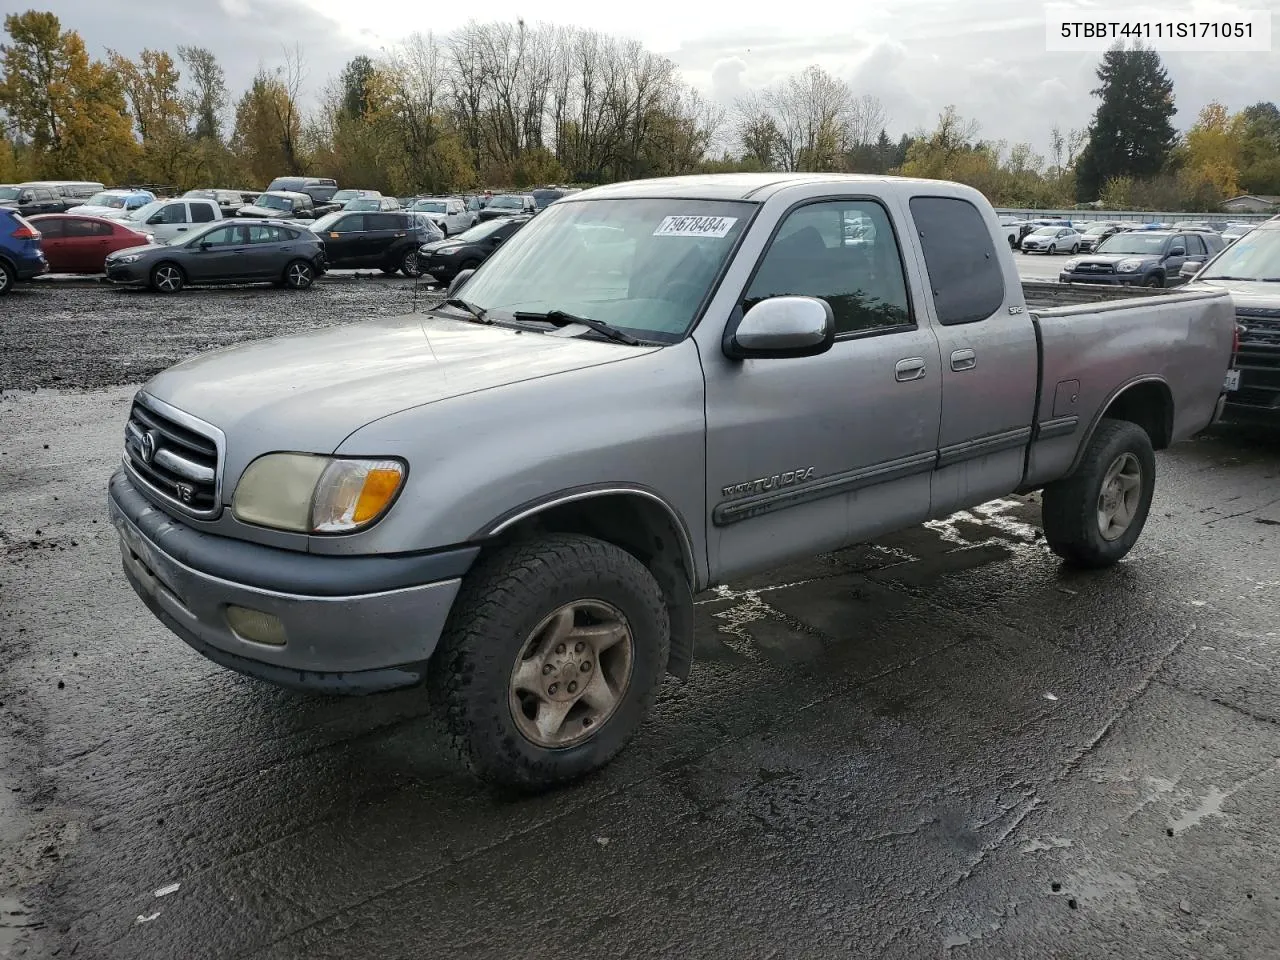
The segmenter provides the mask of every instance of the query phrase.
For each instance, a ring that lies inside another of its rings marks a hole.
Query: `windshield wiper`
[[[471,315],[474,319],[474,321],[489,324],[494,322],[486,316],[486,310],[475,305],[461,298],[449,298],[442,301],[442,305],[449,306],[463,310]]]
[[[553,310],[542,313],[516,311],[513,315],[517,321],[528,321],[547,322],[557,326],[564,326],[576,324],[584,326],[612,340],[629,345],[640,345],[641,341],[617,328],[596,319],[578,316],[561,310]]]

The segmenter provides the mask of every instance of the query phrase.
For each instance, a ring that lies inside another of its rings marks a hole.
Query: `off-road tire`
[[[628,743],[649,709],[666,668],[670,642],[669,618],[659,583],[639,560],[617,546],[586,536],[555,535],[502,548],[482,558],[466,577],[429,668],[428,693],[447,730],[454,752],[476,777],[495,786],[532,793],[570,782],[603,767]],[[508,702],[512,670],[531,632],[549,614],[567,602],[597,598],[613,605],[626,616],[634,642],[631,679],[621,703],[590,739],[559,749],[542,748],[521,735]]]
[[[1054,553],[1073,566],[1089,569],[1100,569],[1117,563],[1131,550],[1145,526],[1154,493],[1156,465],[1151,439],[1143,428],[1127,421],[1104,419],[1099,424],[1077,469],[1067,477],[1047,486],[1043,491],[1042,520],[1046,541]],[[1113,463],[1125,453],[1134,454],[1142,471],[1138,508],[1128,528],[1117,539],[1109,541],[1103,537],[1098,520],[1098,504],[1105,475]]]

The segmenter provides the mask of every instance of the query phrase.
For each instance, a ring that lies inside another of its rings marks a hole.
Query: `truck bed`
[[[1157,447],[1192,436],[1210,424],[1223,388],[1223,375],[1229,365],[1235,322],[1233,300],[1225,290],[1198,290],[1186,292],[1144,288],[1090,288],[1086,291],[1059,290],[1056,306],[1040,306],[1056,292],[1040,297],[1028,290],[1029,311],[1036,326],[1041,356],[1041,388],[1037,418],[1041,437],[1032,445],[1026,480],[1029,488],[1068,474],[1080,451],[1081,439],[1121,389],[1143,382],[1166,396],[1172,412],[1168,422],[1150,425],[1158,432]],[[1072,284],[1027,284],[1023,287],[1069,288]]]
[[[1096,284],[1072,284],[1053,281],[1037,281],[1023,280],[1022,285],[1025,299],[1030,310],[1037,311],[1071,305],[1104,303],[1129,299],[1168,296],[1172,289]]]

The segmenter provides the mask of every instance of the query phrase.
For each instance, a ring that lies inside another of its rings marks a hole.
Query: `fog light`
[[[225,609],[225,614],[228,625],[241,639],[266,645],[281,646],[286,644],[286,636],[283,624],[278,617],[268,613],[229,604]]]

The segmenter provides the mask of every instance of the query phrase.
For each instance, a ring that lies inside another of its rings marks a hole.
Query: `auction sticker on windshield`
[[[703,216],[667,216],[654,232],[653,236],[670,236],[712,238],[722,238],[726,236],[739,218],[731,217]]]

